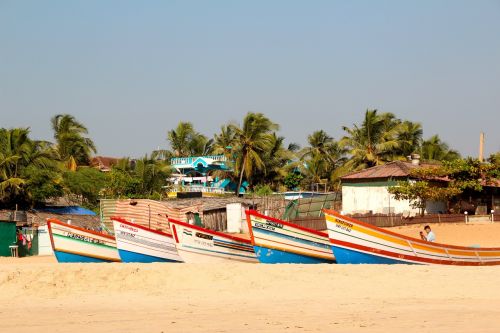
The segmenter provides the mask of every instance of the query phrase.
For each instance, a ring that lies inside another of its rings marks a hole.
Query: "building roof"
[[[117,164],[120,159],[118,158],[109,157],[101,156],[96,156],[91,159],[90,164],[91,166],[99,168],[100,171],[110,171],[112,166]]]
[[[394,161],[388,163],[348,174],[345,176],[341,177],[341,181],[347,181],[364,180],[375,179],[398,178],[404,178],[410,176],[410,171],[416,168],[421,167],[431,167],[437,165],[426,163],[414,164],[410,162],[400,161]]]

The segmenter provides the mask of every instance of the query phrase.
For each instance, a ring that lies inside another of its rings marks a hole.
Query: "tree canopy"
[[[107,173],[103,173],[89,166],[91,158],[97,150],[86,126],[72,115],[59,113],[50,119],[54,139],[54,143],[32,139],[29,128],[0,129],[0,207],[12,207],[16,204],[29,207],[62,197],[90,207],[95,206],[100,197],[159,197],[164,193],[168,178],[171,173],[170,158],[218,154],[226,156],[228,169],[214,171],[214,175],[229,178],[237,185],[234,193],[238,193],[244,180],[249,184],[249,189],[260,193],[287,190],[309,190],[320,184],[331,190],[339,190],[340,178],[347,173],[397,160],[405,160],[409,155],[420,154],[422,160],[442,163],[442,167],[434,170],[450,179],[450,187],[456,192],[445,193],[442,189],[428,190],[434,180],[423,177],[420,182],[401,184],[394,193],[401,197],[411,198],[421,203],[434,198],[454,195],[458,191],[478,191],[488,179],[499,179],[500,152],[491,155],[485,164],[472,159],[461,159],[459,153],[450,148],[437,134],[423,139],[423,129],[420,123],[398,118],[392,113],[366,110],[360,123],[341,127],[345,134],[337,140],[324,129],[317,130],[307,136],[307,144],[302,148],[279,134],[279,125],[261,113],[248,112],[240,123],[232,122],[222,125],[219,132],[210,138],[198,132],[190,122],[179,122],[173,129],[167,130],[168,149],[158,150],[137,159],[125,157]]]

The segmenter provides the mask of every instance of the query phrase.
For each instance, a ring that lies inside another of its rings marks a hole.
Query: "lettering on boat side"
[[[119,237],[124,239],[131,238],[135,238],[136,235],[128,232],[122,231],[120,230],[118,234]]]
[[[83,241],[90,243],[99,244],[105,244],[105,242],[97,239],[82,235],[75,234],[70,232],[66,232],[66,235],[67,237]]]
[[[336,225],[335,223],[336,228],[338,228],[345,231],[350,232],[351,232],[352,228],[353,228],[353,224],[346,222],[342,220],[336,219]]]
[[[255,227],[263,229],[271,230],[275,230],[276,228],[283,229],[283,225],[275,222],[268,221],[265,223],[259,222],[255,222]]]
[[[138,232],[138,229],[124,224],[120,224],[120,227],[126,229],[131,230],[133,232]]]
[[[195,235],[196,237],[204,239],[211,240],[213,239],[213,236],[206,234],[198,232],[196,232]]]
[[[202,246],[209,247],[214,247],[214,246],[213,242],[207,241],[209,240],[193,239],[194,243],[195,243]]]

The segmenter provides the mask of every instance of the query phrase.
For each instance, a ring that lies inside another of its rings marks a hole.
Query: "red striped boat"
[[[334,255],[338,264],[434,264],[467,266],[500,265],[500,248],[480,248],[449,245],[429,242],[388,231],[340,214],[331,210],[324,210],[326,219],[329,237]]]
[[[183,262],[178,254],[173,236],[169,234],[156,230],[151,229],[128,221],[120,217],[111,217],[113,224],[115,233],[117,248],[122,262],[139,262],[143,263],[162,262]]]

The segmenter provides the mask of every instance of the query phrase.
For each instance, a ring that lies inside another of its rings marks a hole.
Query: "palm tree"
[[[313,184],[320,183],[322,179],[324,179],[327,173],[328,166],[328,162],[318,154],[313,155],[306,161],[302,164],[300,166],[301,173],[305,176],[305,180],[309,185],[313,186]]]
[[[305,148],[303,154],[302,158],[311,157],[317,155],[321,156],[327,159],[329,158],[328,153],[330,146],[334,141],[332,137],[330,137],[324,130],[319,130],[308,136],[308,142],[310,146]]]
[[[301,159],[304,163],[303,172],[311,184],[320,182],[321,179],[325,179],[331,178],[336,169],[345,162],[345,158],[346,150],[337,142],[323,130],[319,130],[314,132],[308,136],[308,140],[309,146],[303,149]]]
[[[188,122],[180,122],[175,129],[170,130],[167,134],[168,140],[175,155],[179,157],[184,157],[189,155],[189,145],[191,138],[195,132],[192,123]]]
[[[265,170],[265,165],[263,158],[265,152],[272,148],[273,140],[271,132],[278,129],[278,125],[273,122],[261,113],[254,113],[248,112],[244,119],[242,126],[232,125],[235,136],[236,170],[238,171],[239,179],[238,185],[234,193],[238,196],[244,175],[250,179],[254,170]]]
[[[235,129],[234,131],[235,126],[227,124],[222,126],[219,134],[214,134],[213,147],[213,153],[215,154],[226,155],[227,158],[230,159],[232,158],[231,153],[235,144]]]
[[[151,195],[156,192],[160,192],[162,188],[166,183],[166,181],[171,172],[171,167],[164,162],[158,159],[154,152],[149,156],[144,156],[143,158],[136,161],[132,173],[139,181],[136,192],[145,195]]]
[[[88,165],[92,154],[97,152],[96,146],[92,140],[86,136],[88,132],[87,128],[72,116],[68,114],[61,114],[54,116],[51,120],[52,128],[54,132],[54,137],[56,141],[58,152],[61,160],[68,163],[69,168],[74,168],[76,164]]]
[[[202,156],[209,155],[212,153],[213,147],[213,139],[209,139],[205,136],[204,135],[199,133],[195,133],[192,137],[188,147],[189,149],[189,155],[194,156]]]
[[[30,196],[26,191],[25,186],[29,180],[24,171],[30,166],[38,169],[55,168],[54,157],[54,152],[50,147],[49,143],[41,141],[32,141],[29,137],[29,128],[16,128],[12,129],[0,129],[0,199],[10,198],[12,200],[17,196],[19,202],[25,200]]]
[[[192,123],[188,122],[180,122],[175,129],[169,130],[167,137],[173,151],[173,154],[178,157],[197,156],[210,154],[212,150],[213,140],[208,138],[194,130]]]
[[[264,168],[260,170],[255,171],[252,177],[254,179],[258,179],[258,183],[269,185],[275,190],[279,189],[279,184],[282,184],[289,171],[294,169],[297,164],[293,162],[295,155],[293,151],[284,148],[284,137],[280,136],[273,132],[270,136],[270,148],[263,154],[262,159],[264,163]],[[295,149],[293,145],[291,149]]]
[[[460,154],[457,151],[450,149],[448,145],[444,142],[442,142],[438,135],[435,135],[426,140],[422,143],[420,155],[423,160],[446,161],[450,161],[455,160],[460,158]]]
[[[311,158],[315,156],[319,156],[320,158],[325,159],[328,163],[332,164],[331,167],[334,168],[337,164],[345,159],[346,150],[341,147],[338,142],[335,141],[333,137],[329,136],[325,131],[319,130],[308,136],[308,140],[309,146],[303,149],[302,158],[303,159]]]
[[[347,163],[350,169],[357,170],[382,164],[397,157],[394,152],[401,148],[401,140],[397,139],[400,131],[401,123],[392,113],[384,113],[378,114],[376,110],[367,110],[361,126],[354,125],[350,128],[344,126],[343,129],[348,134],[342,138],[340,142],[342,147],[346,148],[350,151],[351,158]]]
[[[400,146],[399,150],[397,154],[403,157],[409,156],[409,155],[418,151],[421,145],[423,132],[421,124],[408,121],[403,121],[400,126],[399,133],[397,134],[397,138],[400,142]]]
[[[20,177],[20,170],[27,161],[30,148],[29,135],[29,128],[16,128],[14,129],[0,129],[0,195],[3,199],[8,196],[14,196],[18,194],[22,191],[22,187],[26,182],[26,180]]]

